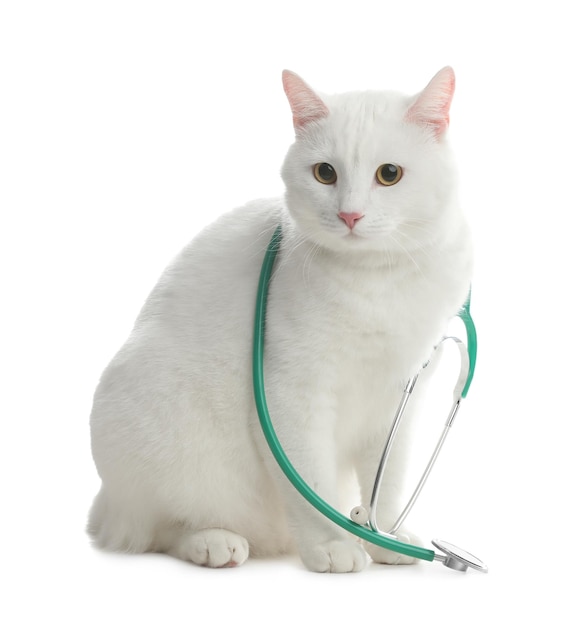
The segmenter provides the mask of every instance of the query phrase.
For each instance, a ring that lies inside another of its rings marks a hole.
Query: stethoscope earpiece
[[[364,507],[360,506],[356,506],[351,510],[350,515],[351,520],[356,523],[360,525],[366,525],[368,521],[369,517],[368,511]]]

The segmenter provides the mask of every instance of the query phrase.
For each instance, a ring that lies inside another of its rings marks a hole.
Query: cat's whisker
[[[412,219],[405,223],[404,227],[418,231],[425,234],[434,234],[434,222],[430,220],[418,220]],[[427,224],[429,227],[425,227]]]
[[[425,277],[425,274],[421,268],[421,267],[408,248],[403,245],[394,235],[390,235],[390,239],[400,248],[405,255],[411,262],[421,276]]]
[[[422,241],[421,238],[415,237],[410,234],[403,231],[396,231],[395,235],[400,237],[409,247],[410,250],[415,251],[430,259],[433,259],[433,245],[436,239],[435,233],[434,229],[421,229],[420,230],[425,233],[430,235],[429,239]],[[396,244],[401,245],[399,241],[395,239]],[[405,246],[402,246],[402,250],[406,250]]]
[[[394,265],[392,256],[391,251],[387,250],[385,252],[385,258],[388,272],[391,277],[393,274],[393,265]]]
[[[420,239],[420,235],[428,235],[429,240],[436,240],[436,224],[431,220],[410,220],[404,224],[403,227],[407,232],[402,231],[401,235],[408,238],[411,230],[417,236],[413,237],[413,241],[422,245],[423,245]]]
[[[250,250],[254,250],[249,258],[262,258],[266,250],[265,246],[256,245],[264,241],[266,246],[267,245],[272,235],[273,229],[272,225],[268,226],[258,232],[256,237],[247,245],[242,248],[242,252],[246,252]]]
[[[310,269],[315,258],[321,250],[321,246],[318,244],[314,244],[308,251],[304,260],[302,271],[302,275],[304,280],[304,283],[309,286],[310,273]]]
[[[308,242],[309,240],[305,233],[297,233],[297,235],[292,242],[292,248],[286,248],[277,265],[274,269],[273,274],[273,279],[280,270],[286,265],[290,263],[297,250],[304,244]]]

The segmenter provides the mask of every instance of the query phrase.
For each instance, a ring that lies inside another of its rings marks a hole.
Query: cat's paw
[[[300,554],[303,562],[308,569],[315,572],[323,572],[340,573],[361,571],[366,566],[367,560],[366,552],[360,544],[349,540],[334,540],[312,546],[302,550]]]
[[[230,531],[222,529],[206,529],[192,533],[186,538],[184,548],[184,558],[199,565],[216,568],[227,567],[234,567],[242,564],[247,560],[249,553],[249,546],[247,540],[239,535]]]
[[[368,542],[365,543],[364,547],[372,559],[376,563],[394,565],[399,565],[412,564],[418,561],[418,559],[389,550]],[[422,543],[417,536],[402,533],[397,535],[397,539],[401,542],[419,546],[423,544]]]

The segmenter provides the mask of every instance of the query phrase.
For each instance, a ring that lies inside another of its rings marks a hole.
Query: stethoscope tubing
[[[367,541],[383,548],[421,560],[432,561],[436,559],[435,551],[402,542],[394,538],[383,535],[367,527],[354,522],[335,509],[319,496],[303,479],[291,463],[280,443],[273,426],[267,404],[264,381],[264,351],[265,325],[269,284],[275,260],[279,250],[282,237],[282,227],[278,226],[268,246],[263,262],[259,279],[255,311],[253,354],[253,386],[256,406],[261,428],[271,451],[283,472],[300,494],[323,515],[347,531]]]

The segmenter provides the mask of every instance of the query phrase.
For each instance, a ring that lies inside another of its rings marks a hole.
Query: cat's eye
[[[386,186],[390,186],[396,184],[401,178],[403,173],[401,167],[390,163],[387,163],[379,166],[376,172],[376,179],[379,184]]]
[[[319,163],[314,166],[314,175],[317,181],[323,184],[332,184],[336,182],[337,178],[337,174],[333,166],[328,163]]]

